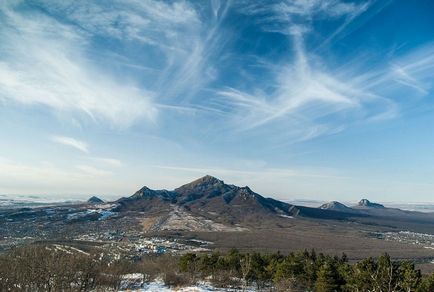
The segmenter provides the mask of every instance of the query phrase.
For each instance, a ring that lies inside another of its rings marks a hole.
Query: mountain
[[[426,230],[434,223],[434,214],[427,214],[400,210],[400,209],[387,208],[380,204],[371,202],[366,199],[362,199],[357,206],[351,208],[341,203],[334,201],[323,205],[318,208],[307,207],[290,204],[275,199],[263,197],[246,186],[242,187],[226,183],[218,178],[207,175],[172,190],[153,190],[147,187],[143,187],[131,196],[115,201],[116,207],[111,210],[122,216],[134,216],[146,230],[153,231],[169,230],[188,231],[239,231],[245,228],[252,229],[291,226],[294,218],[312,220],[337,220],[372,225],[394,226],[402,230],[414,227],[417,223],[421,230]]]
[[[238,186],[230,184],[226,184],[223,180],[207,175],[172,190],[153,190],[146,186],[141,188],[129,197],[124,197],[106,204],[100,199],[96,197],[90,198],[87,204],[79,203],[75,205],[60,205],[48,208],[43,207],[6,210],[0,213],[0,223],[11,222],[15,223],[21,220],[37,220],[32,222],[40,222],[57,219],[61,224],[90,223],[86,228],[99,228],[99,222],[108,228],[121,230],[130,228],[142,232],[157,232],[164,231],[187,232],[222,232],[270,230],[292,228],[306,224],[321,226],[330,224],[324,220],[331,220],[332,224],[342,223],[357,226],[363,225],[372,228],[377,228],[391,230],[407,230],[426,233],[431,233],[434,227],[434,213],[425,213],[389,208],[365,199],[361,200],[357,206],[350,208],[341,203],[333,201],[316,208],[291,204],[274,199],[265,197],[255,192],[247,186]],[[84,228],[81,224],[78,228]]]
[[[232,225],[239,223],[246,223],[254,218],[264,218],[278,215],[291,217],[295,215],[299,212],[295,206],[276,200],[270,198],[266,198],[254,192],[248,186],[240,187],[233,185],[225,184],[223,181],[211,176],[207,175],[203,177],[181,186],[172,191],[164,190],[154,190],[144,187],[128,198],[122,198],[117,201],[118,205],[115,211],[134,211],[147,212],[151,214],[170,212],[181,212],[185,215],[187,213],[192,216],[198,216],[205,219]]]
[[[361,199],[357,205],[353,208],[363,208],[380,209],[385,209],[385,206],[381,204],[371,202],[367,199]]]
[[[319,207],[320,209],[337,211],[344,212],[350,212],[354,211],[353,209],[339,202],[335,201],[331,201],[322,205]]]
[[[143,187],[131,196],[116,201],[117,206],[113,211],[122,213],[129,212],[138,212],[145,217],[143,225],[150,226],[150,230],[179,230],[200,231],[221,230],[232,231],[236,229],[247,227],[252,228],[263,228],[292,225],[293,221],[287,219],[302,218],[320,220],[345,220],[355,217],[364,217],[368,216],[336,202],[327,208],[314,208],[294,205],[274,199],[264,197],[252,190],[247,186],[242,187],[226,183],[218,178],[207,175],[172,190],[153,190],[147,187]]]
[[[87,200],[87,203],[92,204],[101,204],[105,202],[101,199],[95,196],[93,196]]]
[[[176,202],[176,195],[173,191],[161,190],[153,190],[145,186],[139,190],[131,196],[126,198],[122,198],[116,201],[118,205],[114,211],[129,211],[152,212],[156,212],[158,213],[170,211],[172,209],[171,205]]]
[[[244,222],[255,219],[279,215],[282,216],[294,216],[298,211],[295,206],[276,200],[270,198],[266,198],[254,192],[248,186],[242,187],[226,184],[221,180],[210,176],[206,176],[175,189],[175,192],[178,196],[178,204],[187,209],[194,214],[205,216],[214,220],[224,218],[224,222]]]
[[[222,213],[226,212],[228,207],[233,208],[243,208],[244,212],[269,212],[279,214],[287,214],[291,211],[292,205],[269,198],[266,198],[254,192],[248,186],[240,187],[226,184],[222,181],[210,176],[206,176],[175,189],[175,192],[178,196],[178,203],[190,209],[200,209]]]

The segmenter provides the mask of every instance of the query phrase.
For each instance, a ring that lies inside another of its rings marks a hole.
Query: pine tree
[[[418,286],[419,286],[421,279],[421,274],[420,270],[416,270],[414,264],[410,262],[406,261],[401,263],[399,269],[401,277],[401,285],[400,285],[402,290],[408,292],[415,291]]]
[[[317,279],[315,287],[315,291],[322,292],[330,292],[337,291],[339,288],[338,281],[338,277],[336,269],[331,265],[328,263],[324,263],[321,267],[318,272]]]
[[[424,279],[421,283],[418,289],[416,290],[419,292],[430,292],[434,291],[434,274],[431,275],[431,276],[424,278]]]

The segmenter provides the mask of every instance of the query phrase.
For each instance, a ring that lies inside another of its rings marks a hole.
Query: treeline
[[[0,254],[0,291],[24,291],[28,292],[51,291],[109,291],[128,290],[132,288],[139,288],[144,283],[157,279],[162,279],[167,286],[183,286],[192,284],[190,275],[179,271],[178,263],[179,257],[170,255],[145,255],[140,259],[127,259],[129,254],[110,254],[106,249],[85,247],[85,251],[69,246],[50,244],[32,244],[21,246]],[[138,284],[125,279],[125,274],[139,273],[144,275]]]
[[[420,270],[415,269],[414,264],[408,261],[395,262],[391,260],[390,256],[385,254],[375,259],[369,258],[354,264],[349,264],[345,255],[334,257],[311,251],[292,253],[286,256],[279,253],[269,254],[252,253],[248,254],[241,254],[237,250],[233,250],[227,254],[223,255],[218,253],[208,254],[199,254],[189,253],[182,256],[179,261],[180,271],[188,274],[194,279],[213,279],[214,284],[220,283],[222,287],[227,287],[235,279],[241,279],[244,285],[256,285],[258,289],[284,291],[313,291],[322,292],[345,291],[370,291],[382,292],[403,291],[434,292],[434,275],[427,277],[422,277]]]
[[[77,249],[53,245],[31,245],[17,248],[0,255],[0,291],[116,291],[120,289],[138,288],[146,282],[161,279],[168,286],[174,287],[191,285],[204,280],[217,287],[243,290],[248,287],[254,287],[261,291],[319,291],[389,292],[396,291],[434,292],[434,275],[423,277],[411,262],[405,261],[395,262],[386,254],[376,258],[369,258],[353,264],[349,263],[345,255],[334,257],[307,251],[283,255],[279,253],[270,254],[252,253],[241,253],[234,249],[226,254],[216,253],[190,253],[180,256],[164,255],[156,256],[144,255],[141,259],[125,260],[123,256],[114,258],[100,249],[82,251]],[[138,273],[144,277],[132,287],[124,281],[125,274]]]

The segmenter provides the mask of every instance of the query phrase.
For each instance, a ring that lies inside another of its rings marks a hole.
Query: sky
[[[1,0],[0,5],[0,195],[41,194],[72,199],[95,194],[108,198],[130,195],[143,186],[171,189],[207,174],[240,186],[247,185],[260,194],[284,200],[305,199],[354,201],[365,197],[375,201],[416,202],[434,202],[434,17],[434,2],[429,0],[407,1],[370,0],[366,1],[311,0],[255,1],[185,1],[125,0],[90,1],[82,0]]]

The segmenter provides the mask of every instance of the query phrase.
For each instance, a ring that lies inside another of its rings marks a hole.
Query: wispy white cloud
[[[367,118],[374,113],[364,112],[366,103],[371,103],[384,98],[366,90],[363,86],[359,86],[351,77],[329,69],[325,66],[320,57],[312,54],[305,49],[305,37],[312,32],[314,20],[342,19],[348,24],[355,18],[364,13],[369,6],[371,2],[354,3],[335,0],[323,1],[312,0],[308,1],[274,1],[268,5],[261,5],[257,3],[243,2],[237,7],[241,12],[252,16],[257,23],[266,31],[281,33],[289,39],[293,46],[292,52],[288,52],[288,59],[292,56],[293,62],[274,62],[270,64],[265,60],[258,60],[271,74],[272,78],[265,85],[260,82],[252,86],[248,91],[235,88],[225,88],[217,90],[218,97],[216,103],[229,111],[228,119],[235,128],[242,131],[256,129],[261,126],[274,127],[280,138],[293,141],[303,141],[323,135],[342,131],[347,125],[349,112],[358,112],[353,119]],[[392,102],[383,102],[385,112],[393,107]]]
[[[283,1],[271,1],[268,6],[261,3],[252,2],[247,1],[247,6],[245,2],[240,6],[242,12],[251,15],[260,16],[259,21],[263,28],[268,31],[277,32],[284,34],[303,33],[310,32],[313,20],[336,19],[341,18],[345,19],[342,25],[337,28],[328,38],[332,38],[337,34],[343,31],[348,24],[358,16],[365,12],[371,4],[372,0],[358,3],[354,2],[346,2],[339,0],[285,0]]]
[[[197,173],[198,175],[202,175],[209,174],[217,176],[236,176],[245,178],[249,178],[251,180],[256,180],[252,177],[260,178],[259,177],[265,178],[263,177],[274,177],[279,179],[293,177],[315,177],[328,178],[326,177],[340,178],[344,179],[344,176],[339,176],[331,174],[331,170],[322,169],[312,170],[301,169],[275,168],[260,167],[254,170],[240,169],[234,169],[213,167],[209,168],[193,167],[187,167],[154,165],[154,168],[176,171]]]
[[[236,118],[235,122],[241,130],[250,130],[268,124],[278,122],[287,124],[286,133],[290,133],[291,138],[301,141],[329,133],[334,133],[343,129],[349,121],[345,114],[349,112],[359,112],[359,114],[352,117],[353,121],[361,118],[366,119],[378,114],[388,111],[393,107],[393,101],[383,102],[384,98],[360,85],[350,76],[343,76],[337,72],[329,71],[319,62],[318,58],[310,56],[303,47],[303,37],[299,34],[295,34],[290,37],[293,39],[295,60],[291,62],[273,66],[274,76],[273,93],[264,92],[259,89],[253,88],[253,93],[244,92],[231,88],[225,89],[218,92],[219,95],[233,105]],[[368,103],[374,103],[382,101],[384,108],[379,112],[369,112]],[[325,117],[334,116],[330,121],[322,121]]]
[[[127,126],[140,118],[154,119],[157,111],[152,102],[152,93],[140,87],[132,81],[120,81],[111,74],[88,61],[84,50],[88,41],[85,33],[63,24],[41,13],[33,11],[29,17],[16,12],[16,6],[9,0],[0,5],[1,21],[0,36],[2,40],[0,44],[0,100],[7,103],[11,102],[27,105],[42,105],[64,114],[73,114],[82,118],[87,117],[97,121],[106,121],[117,126]]]
[[[191,3],[187,1],[168,2],[151,0],[141,1],[130,0],[124,1],[115,0],[107,2],[37,0],[31,3],[33,8],[39,6],[41,10],[30,9],[24,13],[15,1],[6,1],[1,6],[2,20],[0,52],[4,53],[0,61],[0,100],[27,105],[41,105],[49,107],[62,116],[66,114],[73,115],[76,122],[88,118],[94,121],[110,123],[118,127],[127,127],[143,118],[156,122],[160,110],[187,109],[197,112],[202,110],[200,106],[193,105],[196,94],[217,78],[218,72],[216,64],[220,53],[230,38],[220,27],[230,6],[230,2],[213,1],[211,8],[203,3]],[[121,48],[129,46],[139,48],[146,53],[120,55],[108,48],[99,48],[98,55],[106,55],[102,63],[95,59],[94,47],[99,39],[105,39],[115,43]],[[132,74],[128,71],[142,69],[142,74]]]
[[[362,86],[368,90],[378,92],[386,96],[393,96],[398,90],[408,89],[417,95],[424,96],[428,95],[431,91],[433,82],[431,78],[434,67],[434,45],[431,43],[414,49],[409,52],[393,57],[386,63],[378,65],[370,70],[367,70],[354,77],[355,82],[360,86]]]
[[[51,139],[53,142],[73,148],[82,152],[89,155],[89,146],[87,142],[72,137],[62,136],[52,136]],[[87,155],[86,158],[88,162],[95,164],[99,166],[106,167],[117,168],[123,166],[123,162],[118,159],[107,157],[101,157],[91,156]],[[76,167],[79,169],[90,174],[109,174],[109,172],[100,170],[92,166],[83,164]]]
[[[424,87],[427,87],[414,77],[410,75],[408,71],[404,68],[399,66],[394,66],[393,65],[391,75],[395,76],[394,80],[402,85],[410,87],[420,92],[421,94],[426,95],[428,92],[427,88]]]
[[[119,167],[123,165],[122,161],[119,160],[114,158],[100,157],[92,157],[91,160],[98,162],[99,162],[108,166]]]
[[[303,17],[303,21],[312,21],[314,17],[335,18],[350,15],[357,15],[364,12],[369,4],[369,1],[363,3],[349,2],[345,2],[338,0],[293,0],[289,1],[282,1],[276,4],[272,8],[278,17],[280,17],[280,20],[290,20],[297,21],[296,16]]]
[[[112,174],[112,172],[105,170],[99,169],[92,166],[86,165],[80,165],[76,166],[76,168],[86,175],[89,175],[95,177],[100,177],[107,176]]]
[[[154,46],[166,48],[174,50],[183,50],[182,46],[178,48],[174,46],[172,40],[177,39],[180,33],[194,29],[193,25],[200,25],[199,17],[195,9],[189,2],[183,1],[168,2],[151,0],[138,1],[134,0],[129,0],[121,1],[115,0],[102,3],[91,1],[77,1],[67,0],[63,1],[47,0],[35,0],[37,4],[54,14],[61,15],[78,28],[90,34],[122,40],[133,40],[149,44]]]
[[[167,62],[159,79],[159,89],[162,98],[167,99],[177,98],[183,104],[190,104],[191,100],[198,97],[194,96],[217,78],[218,74],[217,64],[224,47],[231,39],[231,35],[221,29],[221,25],[225,18],[227,12],[231,5],[231,1],[218,1],[212,1],[212,14],[204,21],[193,23],[188,35],[181,34],[176,40],[176,47],[183,50],[166,50]]]
[[[231,1],[212,1],[212,9],[211,14],[206,3],[193,3],[186,1],[176,1],[170,2],[151,0],[141,1],[131,0],[123,1],[115,0],[102,3],[97,2],[65,0],[67,1],[38,0],[37,3],[52,13],[61,16],[77,29],[91,35],[105,38],[118,40],[124,43],[130,43],[138,47],[145,47],[147,52],[145,58],[141,57],[140,60],[156,70],[151,78],[154,82],[150,83],[160,103],[170,103],[171,100],[176,99],[180,102],[184,101],[184,107],[194,95],[216,77],[216,70],[212,57],[217,54],[228,40],[228,35],[223,35],[220,28],[221,22],[224,18]],[[205,14],[206,21],[201,21]]]
[[[270,1],[269,5],[250,1],[212,1],[208,3],[183,1],[129,0],[124,1],[112,0],[108,2],[36,0],[31,5],[43,9],[20,10],[16,1],[6,1],[1,4],[0,53],[0,102],[47,106],[62,115],[73,115],[73,121],[87,119],[107,122],[120,127],[127,127],[144,118],[154,123],[160,117],[159,112],[170,111],[181,115],[200,116],[210,124],[217,123],[224,119],[227,131],[250,130],[270,126],[271,131],[292,141],[302,141],[341,131],[353,123],[391,118],[398,114],[399,106],[383,88],[407,87],[424,95],[430,90],[430,84],[425,80],[426,70],[433,62],[427,55],[424,61],[411,63],[407,60],[392,60],[390,67],[359,70],[349,62],[335,67],[313,51],[311,46],[305,46],[308,38],[315,33],[317,21],[332,21],[336,29],[319,39],[321,44],[327,43],[343,32],[357,19],[369,11],[376,1],[305,0]],[[242,72],[255,82],[243,84],[243,76],[233,76],[237,81],[228,86],[224,82],[212,84],[219,76],[219,62],[232,53],[235,65],[237,58],[243,57],[238,50],[223,51],[235,39],[232,33],[240,31],[228,29],[224,21],[233,8],[252,17],[266,31],[279,32],[293,47],[284,60],[268,60],[268,56],[257,56],[260,66],[272,62],[272,66],[265,68],[271,79],[259,77],[257,72]],[[122,65],[141,69],[140,74],[133,74],[127,70],[109,70]],[[107,46],[96,43],[96,39],[118,44],[120,50],[112,50]],[[105,57],[103,65],[89,51],[96,50]],[[123,55],[121,51],[136,48],[138,53]],[[213,99],[207,95],[211,90],[218,93]]]
[[[101,192],[102,190],[99,179],[110,177],[112,173],[108,171],[85,165],[80,165],[76,167],[61,167],[55,164],[48,162],[25,163],[18,161],[0,157],[0,192],[7,193],[26,193],[51,192],[65,194],[71,194],[78,193],[85,194],[89,192]],[[108,180],[104,185],[108,188],[104,191],[110,192],[110,188],[119,189],[119,182]]]
[[[75,149],[85,153],[89,153],[89,147],[87,143],[83,141],[75,139],[75,138],[63,136],[55,136],[51,137],[51,139],[53,142],[67,146]]]
[[[390,68],[389,78],[403,85],[414,89],[424,96],[428,94],[432,88],[432,70],[434,70],[434,44],[429,44],[413,51],[399,58],[395,59]]]
[[[329,41],[338,34],[342,33],[349,24],[369,9],[374,1],[356,2],[344,2],[336,0],[324,1],[283,1],[266,6],[255,4],[240,7],[241,11],[254,17],[265,31],[279,32],[286,36],[294,49],[287,55],[292,61],[275,62],[271,64],[266,60],[258,60],[271,74],[271,80],[247,86],[241,84],[240,88],[250,88],[242,90],[235,88],[224,88],[217,90],[217,103],[229,111],[228,118],[232,126],[241,131],[254,130],[258,133],[259,126],[269,133],[275,133],[277,139],[295,142],[309,140],[319,136],[337,133],[355,124],[377,121],[394,118],[399,114],[401,101],[396,98],[396,93],[404,87],[410,88],[420,95],[427,95],[431,86],[427,77],[433,68],[432,49],[426,47],[368,68],[362,65],[365,59],[358,60],[357,54],[352,60],[330,69],[328,60],[305,47],[306,39],[315,32],[313,22],[319,20],[341,20],[342,25],[328,37]]]

